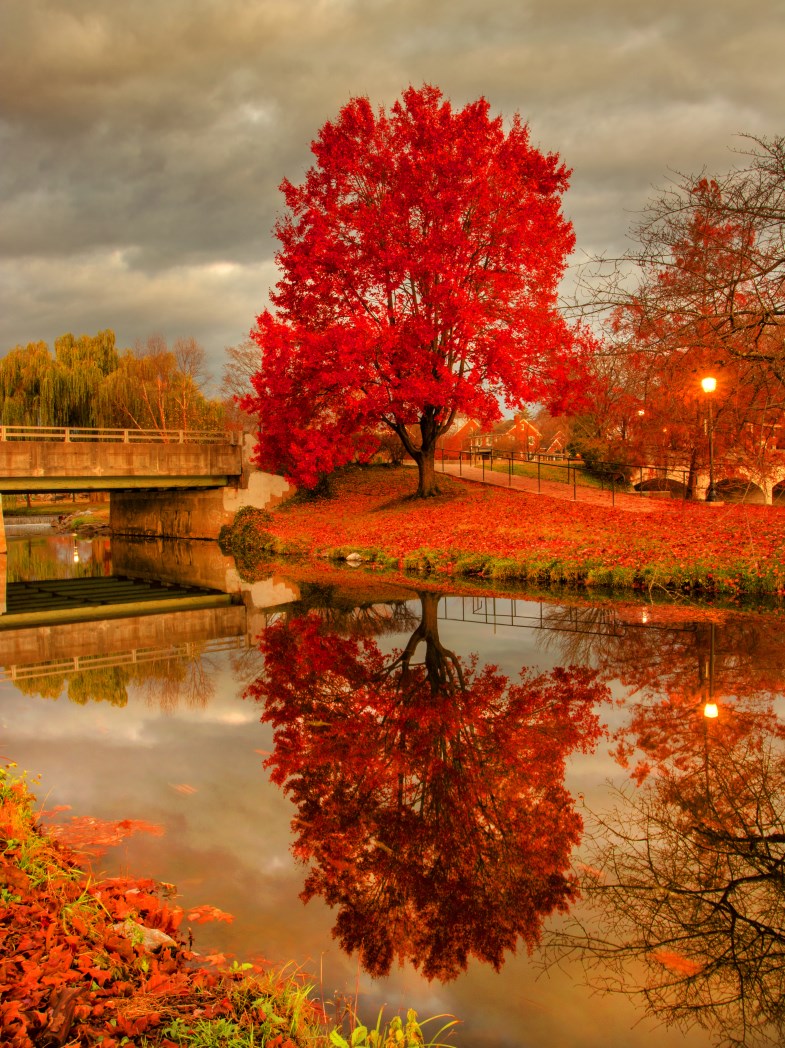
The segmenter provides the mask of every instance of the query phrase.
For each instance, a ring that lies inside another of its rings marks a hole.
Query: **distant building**
[[[541,447],[540,452],[542,456],[562,457],[566,454],[567,436],[562,430],[557,430],[549,444],[545,447]]]
[[[457,416],[449,430],[437,440],[437,449],[449,452],[468,451],[473,438],[482,428],[480,422],[475,419],[464,416]]]
[[[536,454],[540,449],[542,436],[540,431],[522,412],[513,418],[504,420],[488,430],[479,431],[471,437],[470,448],[473,453],[481,455],[490,454],[491,450],[498,452],[512,452],[530,457]]]

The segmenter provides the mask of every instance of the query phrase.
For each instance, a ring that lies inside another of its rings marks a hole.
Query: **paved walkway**
[[[507,471],[492,471],[488,468],[475,467],[448,461],[443,463],[436,460],[437,473],[444,473],[470,481],[479,482],[554,498],[607,508],[612,507],[632,512],[659,512],[667,500],[625,493],[586,486],[563,483],[543,480],[538,484],[537,477],[514,475],[510,476]]]

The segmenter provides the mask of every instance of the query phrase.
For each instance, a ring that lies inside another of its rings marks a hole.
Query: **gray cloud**
[[[297,181],[309,164],[308,146],[318,129],[351,95],[364,94],[387,105],[410,83],[435,82],[459,105],[482,94],[505,116],[520,110],[540,147],[560,152],[575,174],[564,206],[577,227],[579,252],[618,252],[631,217],[670,170],[724,170],[732,164],[736,132],[781,133],[783,8],[777,0],[718,0],[710,6],[665,0],[653,6],[601,0],[589,5],[571,0],[240,0],[133,0],[119,5],[92,0],[5,0],[0,11],[0,54],[4,71],[0,92],[0,278],[3,294],[0,352],[19,342],[111,326],[125,345],[152,332],[198,337],[219,368],[224,345],[243,339],[275,279],[271,229],[282,204],[277,186],[284,175]]]

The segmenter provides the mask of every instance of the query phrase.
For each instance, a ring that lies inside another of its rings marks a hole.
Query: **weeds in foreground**
[[[330,1042],[337,1048],[450,1048],[439,1040],[445,1032],[457,1025],[457,1020],[447,1016],[436,1016],[422,1023],[418,1023],[417,1014],[413,1009],[409,1009],[405,1024],[399,1016],[394,1017],[387,1025],[382,1025],[383,1009],[379,1012],[375,1028],[369,1029],[362,1025],[356,1025],[348,1041],[335,1030],[330,1035]],[[434,1023],[445,1018],[449,1019],[432,1038],[425,1039],[423,1028],[427,1023]]]

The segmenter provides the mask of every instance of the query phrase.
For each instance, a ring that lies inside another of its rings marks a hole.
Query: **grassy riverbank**
[[[42,516],[47,517],[72,514],[76,512],[86,512],[105,513],[108,518],[109,500],[90,494],[79,494],[74,499],[70,496],[51,497],[43,496],[34,496],[28,504],[25,496],[4,495],[2,499],[3,516],[17,518],[34,518]]]
[[[28,783],[7,765],[0,772],[0,1043],[18,1048],[52,1045],[157,1048],[205,1048],[221,1045],[243,1048],[347,1048],[403,1048],[425,1045],[413,1011],[404,1021],[395,1016],[386,1027],[369,1030],[356,1024],[345,1036],[331,1025],[303,979],[293,975],[200,956],[184,944],[183,922],[204,919],[212,907],[199,907],[199,913],[186,913],[171,900],[175,887],[129,877],[97,879],[80,866],[75,854],[42,827]],[[90,832],[110,841],[138,828],[128,821],[105,825],[89,819]]]
[[[350,470],[335,478],[333,498],[309,501],[296,499],[267,514],[251,511],[239,517],[228,544],[246,570],[270,555],[344,559],[353,553],[379,568],[440,575],[618,589],[664,590],[736,597],[781,596],[785,590],[785,510],[740,504],[719,505],[663,500],[646,513],[632,513],[619,508],[600,507],[440,477],[441,495],[428,501],[411,498],[414,482],[411,469],[382,467]]]

